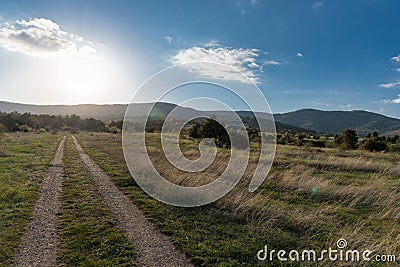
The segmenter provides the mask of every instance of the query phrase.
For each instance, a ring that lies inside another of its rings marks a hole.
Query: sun
[[[67,58],[62,60],[61,67],[59,70],[59,79],[58,83],[65,95],[79,102],[93,102],[89,100],[97,97],[95,95],[101,94],[104,89],[106,74],[103,67],[102,61],[98,59],[74,57],[72,58]]]

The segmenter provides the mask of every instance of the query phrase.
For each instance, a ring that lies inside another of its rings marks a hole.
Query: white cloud
[[[268,60],[264,62],[263,65],[279,65],[283,63],[271,60]]]
[[[395,81],[397,82],[392,82],[378,85],[381,87],[387,88],[391,88],[398,87],[400,85],[400,81]]]
[[[345,105],[339,105],[339,108],[347,108],[345,109],[351,108],[351,104],[347,104]]]
[[[213,40],[211,40],[203,45],[206,47],[216,47],[220,46],[217,40],[211,39]]]
[[[260,68],[260,65],[256,64],[258,63],[252,62],[248,64],[248,67],[253,68]]]
[[[173,43],[172,42],[172,37],[170,36],[165,36],[164,38],[168,43],[169,44]]]
[[[392,61],[399,63],[400,63],[400,55],[396,56],[395,56],[391,58],[391,62]]]
[[[224,64],[233,68],[241,72],[245,75],[252,81],[259,84],[259,78],[260,64],[259,59],[261,50],[255,49],[233,48],[225,47],[215,43],[214,45],[201,47],[199,46],[192,47],[178,52],[175,56],[171,57],[171,62],[174,64],[181,64],[200,61],[214,62]],[[243,76],[239,75],[234,71],[229,71],[216,67],[213,69],[208,69],[206,70],[201,68],[191,69],[188,71],[194,71],[203,76],[210,78],[227,80],[238,81],[245,83],[250,83],[250,81]]]
[[[382,103],[387,104],[400,104],[400,95],[399,93],[398,98],[390,100],[381,100]]]
[[[325,5],[324,4],[322,1],[317,1],[319,2],[315,2],[312,6],[312,7],[314,10],[318,10]]]
[[[82,36],[81,36],[66,32],[61,29],[60,25],[48,19],[42,18],[31,18],[28,20],[18,20],[11,22],[7,22],[0,25],[0,46],[8,50],[24,53],[25,54],[38,56],[43,55],[78,54],[76,55],[93,56],[97,58],[98,54],[93,42],[85,41]]]
[[[398,72],[400,72],[400,68],[398,68],[394,69]]]
[[[298,52],[297,55],[299,57],[303,57],[304,55],[300,52]]]

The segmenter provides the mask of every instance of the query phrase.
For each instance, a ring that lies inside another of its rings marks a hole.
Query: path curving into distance
[[[62,184],[64,177],[64,173],[62,165],[61,166],[64,153],[64,146],[66,137],[64,136],[52,161],[51,165],[44,178],[41,184],[38,198],[33,209],[33,220],[31,221],[27,230],[22,238],[20,247],[16,255],[15,265],[23,267],[28,266],[37,266],[44,267],[57,265],[57,226],[58,218],[57,214],[60,207],[60,202],[59,198],[62,191]]]
[[[193,266],[183,253],[176,249],[168,237],[160,232],[145,216],[143,212],[132,202],[130,198],[117,188],[108,175],[84,152],[75,136],[72,136],[76,148],[79,152],[82,160],[84,164],[91,174],[96,182],[101,195],[117,221],[117,225],[122,229],[126,236],[132,243],[138,256],[137,260],[139,266]]]

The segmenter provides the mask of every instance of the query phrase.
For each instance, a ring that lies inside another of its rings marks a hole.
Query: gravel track
[[[64,175],[62,162],[66,137],[64,137],[60,143],[55,156],[51,162],[51,166],[47,172],[41,184],[38,199],[33,209],[33,219],[22,238],[20,247],[16,255],[15,266],[39,266],[43,267],[50,266],[56,266],[57,240],[57,224],[58,218],[57,214],[60,207],[60,202],[59,197],[62,192],[62,184]]]
[[[97,183],[101,195],[117,221],[118,226],[122,229],[135,248],[135,251],[138,255],[137,262],[139,266],[193,266],[184,254],[177,250],[171,242],[168,237],[163,234],[148,220],[140,209],[132,202],[130,198],[117,188],[108,175],[83,151],[76,138],[73,136],[75,147],[79,151],[81,159]]]

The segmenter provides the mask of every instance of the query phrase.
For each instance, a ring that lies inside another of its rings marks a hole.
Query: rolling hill
[[[359,135],[363,135],[375,131],[381,134],[387,134],[392,135],[400,132],[400,120],[379,114],[361,110],[349,111],[324,111],[312,109],[304,109],[286,113],[274,114],[278,131],[305,132],[332,133],[339,133],[348,128],[356,130]],[[90,104],[70,105],[31,105],[0,101],[0,112],[11,112],[15,111],[21,113],[29,112],[35,114],[69,115],[76,114],[84,118],[92,117],[106,121],[123,119],[127,105],[125,104],[99,105]],[[213,114],[225,119],[228,113],[224,111],[200,111],[189,108],[182,107],[178,107],[182,117],[177,119],[185,119],[185,116],[190,116],[194,114],[202,114],[206,116]],[[136,118],[144,117],[146,114],[142,111],[152,103],[139,103],[132,107],[131,113]],[[177,105],[169,103],[158,103],[156,107],[160,114],[168,114]],[[249,111],[237,111],[238,115],[243,118],[254,118],[253,112]],[[262,118],[264,114],[259,114]],[[264,117],[269,118],[268,114]]]
[[[283,123],[324,133],[339,133],[348,128],[356,130],[359,135],[363,135],[375,131],[381,134],[386,134],[392,132],[400,131],[400,120],[398,119],[392,118],[379,114],[361,110],[347,111],[324,111],[312,109],[303,109],[301,110],[279,114],[275,114],[275,120]]]

